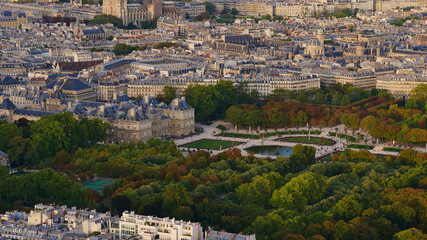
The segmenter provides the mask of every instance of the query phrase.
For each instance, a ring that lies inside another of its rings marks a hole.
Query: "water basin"
[[[292,147],[282,146],[254,146],[244,149],[248,152],[254,152],[257,154],[269,156],[283,156],[287,157],[291,155],[292,151]]]

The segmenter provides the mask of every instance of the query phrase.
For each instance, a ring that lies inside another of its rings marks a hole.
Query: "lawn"
[[[180,147],[194,148],[201,149],[207,149],[220,150],[220,146],[221,148],[222,149],[226,149],[226,148],[240,144],[242,142],[228,141],[221,140],[207,139],[203,139],[197,141],[182,145]]]
[[[228,128],[223,125],[219,125],[215,127],[219,129],[222,131],[226,131],[227,129]]]
[[[112,185],[114,182],[110,180],[98,180],[86,184],[82,186],[82,189],[86,189],[87,188],[95,190],[101,193],[102,193],[102,190],[105,185]]]
[[[374,146],[370,145],[362,145],[356,144],[352,144],[347,147],[352,148],[361,149],[370,150],[374,149]]]
[[[292,142],[306,143],[310,144],[327,145],[331,145],[335,144],[335,142],[331,140],[323,138],[315,137],[310,137],[310,139],[307,137],[285,137],[287,138],[282,138],[280,139],[281,141]]]
[[[284,135],[288,135],[309,134],[309,132],[308,130],[301,130],[299,131],[289,131],[275,132],[263,133],[259,135],[253,134],[234,133],[224,132],[223,132],[218,135],[223,136],[230,137],[245,138],[256,139],[260,139],[261,137],[260,135],[263,135],[264,137],[279,136]],[[319,135],[321,132],[317,130],[310,132],[311,135]],[[220,129],[220,125],[216,127]]]
[[[236,133],[222,132],[222,133],[218,135],[228,137],[247,138],[254,139],[259,139],[260,137],[259,135],[247,134]]]
[[[385,147],[384,146],[383,151],[398,152],[401,152],[403,149],[398,148]]]
[[[318,130],[309,131],[307,130],[297,130],[295,131],[286,131],[276,132],[272,132],[265,134],[267,137],[270,136],[287,135],[300,135],[298,134],[304,135],[308,135],[310,133],[312,135],[318,135],[322,132]]]
[[[327,135],[332,136],[336,136],[340,138],[347,139],[352,142],[356,142],[357,139],[353,136],[347,135],[340,133],[331,132]]]

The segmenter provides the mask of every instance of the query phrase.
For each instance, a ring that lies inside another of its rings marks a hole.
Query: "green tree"
[[[232,8],[231,10],[231,14],[234,15],[238,15],[239,13],[239,12],[236,8]]]
[[[237,103],[237,96],[236,91],[231,81],[227,81],[221,80],[215,85],[215,90],[217,94],[217,109],[217,113],[219,118],[224,118],[225,116],[226,111],[230,106],[238,104]]]
[[[172,217],[173,217],[178,220],[191,221],[192,221],[194,216],[193,212],[191,208],[187,206],[179,206],[178,208],[172,211]]]
[[[131,46],[126,44],[127,43],[116,43],[116,45],[114,45],[113,53],[114,52],[117,56],[122,55],[126,55],[133,52],[135,50],[136,50],[135,48]]]
[[[352,230],[350,226],[345,222],[342,219],[335,224],[334,238],[337,240],[351,240],[352,238]]]
[[[253,128],[257,127],[261,125],[264,119],[263,116],[262,112],[259,110],[251,110],[246,116],[245,120],[246,124],[252,127]]]
[[[232,105],[226,112],[226,120],[229,122],[239,126],[239,125],[242,126],[243,124],[243,117],[244,111],[242,110],[237,106]]]
[[[393,239],[396,240],[420,240],[427,239],[427,234],[424,234],[423,232],[416,228],[409,228],[411,229],[404,230],[399,232],[394,235]]]
[[[216,5],[213,3],[206,1],[205,3],[206,11],[208,14],[213,15],[216,13]]]
[[[321,92],[317,92],[315,96],[314,103],[319,104],[323,104],[325,103],[323,95]]]
[[[181,206],[187,206],[193,203],[185,187],[180,183],[170,183],[165,187],[165,191],[163,193],[163,200],[164,198],[163,206],[166,211],[171,212]]]
[[[211,15],[209,13],[205,12],[201,13],[193,19],[196,21],[204,21],[211,18]]]
[[[214,86],[210,85],[206,86],[195,84],[191,84],[185,91],[186,100],[195,110],[195,115],[196,121],[207,121],[211,120],[215,118],[215,113],[218,107],[218,102],[216,101],[217,97],[217,93]]]
[[[426,109],[424,108],[427,103],[427,84],[418,84],[416,87],[411,90],[411,99],[413,99],[417,101],[419,106],[423,108],[424,111]]]
[[[308,204],[312,204],[316,202],[322,198],[325,192],[325,182],[322,176],[314,173],[304,173],[294,178],[280,189],[274,191],[271,200],[272,205],[276,207],[292,210],[292,209],[300,211],[304,209]]]
[[[343,114],[340,119],[340,122],[346,126],[347,128],[350,127],[350,123],[348,114]]]
[[[412,98],[408,100],[405,105],[405,108],[410,109],[418,109],[419,107],[417,100],[416,100],[413,98]]]
[[[2,151],[6,151],[10,142],[13,137],[22,135],[22,130],[17,126],[13,124],[10,124],[4,121],[0,121],[0,150]]]
[[[112,15],[102,14],[94,16],[94,18],[88,23],[91,24],[105,24],[110,23],[114,25],[115,27],[119,28],[123,28],[123,24],[122,19],[116,17]]]
[[[163,89],[163,95],[162,95],[165,102],[165,103],[169,103],[173,101],[172,100],[176,98],[176,89],[174,87],[170,86],[165,86]]]
[[[334,219],[339,219],[347,221],[352,219],[359,215],[362,211],[362,209],[361,205],[356,199],[354,195],[348,195],[350,196],[346,196],[342,199],[332,208],[332,212],[334,215]]]

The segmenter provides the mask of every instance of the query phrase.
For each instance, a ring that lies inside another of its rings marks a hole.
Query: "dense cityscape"
[[[427,0],[421,0],[54,0],[0,0],[0,239],[35,240],[109,239],[174,240],[316,240],[427,239]]]

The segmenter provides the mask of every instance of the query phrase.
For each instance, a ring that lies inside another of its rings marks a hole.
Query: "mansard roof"
[[[17,109],[13,112],[16,114],[28,116],[33,116],[38,117],[54,114],[57,112],[51,112],[41,111],[25,109]]]
[[[185,100],[177,98],[176,98],[169,104],[169,108],[171,109],[178,110],[184,110],[193,108],[185,101]]]
[[[10,85],[19,84],[19,81],[18,80],[13,78],[9,76],[7,76],[2,79],[0,79],[0,85]]]
[[[5,98],[1,104],[0,102],[0,109],[5,109],[7,110],[16,109],[16,106],[11,102],[9,98]]]
[[[101,28],[96,28],[86,29],[82,30],[83,34],[86,35],[90,35],[103,34],[106,32],[102,29],[104,28],[99,27]]]
[[[79,91],[87,89],[88,89],[92,88],[87,84],[77,79],[69,78],[62,84],[61,89],[61,90],[74,91]]]

